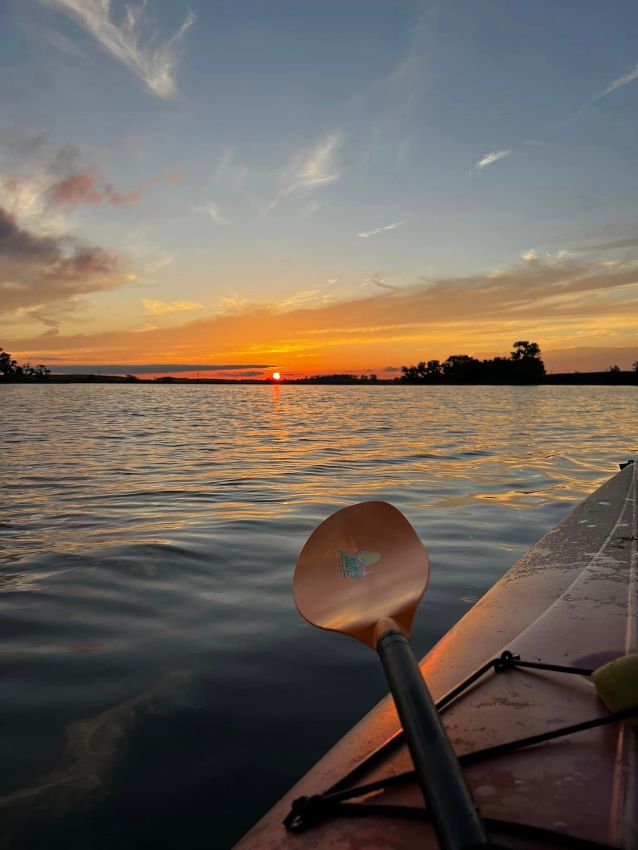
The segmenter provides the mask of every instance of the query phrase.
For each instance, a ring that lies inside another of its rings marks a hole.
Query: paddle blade
[[[315,626],[345,633],[376,649],[375,628],[380,621],[390,619],[408,635],[416,608],[427,587],[429,571],[428,557],[424,547],[410,523],[396,508],[386,502],[374,501],[361,503],[338,510],[316,528],[307,541],[298,560],[293,581],[293,594],[296,605],[303,617]]]

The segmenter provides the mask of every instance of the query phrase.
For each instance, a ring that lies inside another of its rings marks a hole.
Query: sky
[[[78,364],[140,373],[205,370],[223,377],[300,376],[341,371],[393,377],[402,365],[462,353],[483,357],[509,353],[515,339],[536,340],[551,371],[629,368],[638,356],[638,6],[634,0],[439,0],[150,0],[126,4],[104,0],[7,0],[0,4],[0,345],[19,359],[61,369]]]

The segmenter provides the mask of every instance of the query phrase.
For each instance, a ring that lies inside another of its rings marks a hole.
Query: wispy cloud
[[[362,286],[373,285],[378,287],[395,293],[398,289],[398,287],[389,284],[385,282],[384,278],[377,272],[376,272],[370,276],[363,281]]]
[[[614,91],[629,84],[638,79],[638,62],[636,65],[627,72],[614,80],[601,92],[593,98],[594,101],[598,100],[608,95]]]
[[[300,167],[288,191],[295,191],[302,188],[310,188],[337,180],[340,176],[336,169],[334,162],[334,156],[339,144],[339,138],[338,134],[333,134],[322,143],[316,146]]]
[[[358,238],[367,239],[371,236],[381,233],[385,231],[391,231],[401,226],[405,223],[401,221],[392,224],[374,229],[370,231],[357,233]]]
[[[435,75],[432,70],[438,54],[439,17],[441,4],[435,0],[420,0],[405,9],[405,38],[393,43],[393,52],[396,58],[393,66],[384,74],[375,77],[354,99],[351,106],[353,117],[365,133],[355,153],[360,163],[379,158],[385,169],[390,165],[388,158],[394,149],[395,162],[400,163],[412,156],[418,145],[413,116],[424,113],[424,103]],[[387,67],[383,58],[378,63],[379,69]]]
[[[278,309],[286,310],[303,305],[311,305],[316,304],[321,293],[321,289],[318,287],[300,291],[292,294],[281,301],[276,305]]]
[[[341,141],[339,133],[333,133],[309,150],[302,151],[296,155],[286,170],[286,178],[284,187],[279,191],[268,205],[265,211],[270,211],[285,198],[292,194],[301,190],[309,190],[338,180],[340,176],[335,163],[336,153]]]
[[[173,313],[190,311],[203,308],[204,305],[188,301],[180,301],[164,302],[159,300],[147,299],[142,299],[142,303],[148,315],[158,316]]]
[[[219,300],[220,313],[228,315],[232,315],[245,309],[251,303],[250,300],[241,296],[238,293],[234,292],[226,296],[222,296]]]
[[[508,156],[512,153],[512,149],[505,149],[499,151],[487,153],[477,162],[476,162],[474,167],[479,170],[481,170]]]
[[[230,219],[223,214],[220,206],[215,201],[210,201],[202,207],[195,208],[195,211],[206,215],[217,225],[226,225],[230,223]]]
[[[161,40],[158,36],[155,25],[146,12],[146,2],[127,5],[122,19],[118,25],[111,20],[110,0],[39,0],[44,4],[52,7],[72,17],[92,35],[104,49],[120,61],[142,81],[154,95],[166,99],[172,98],[177,94],[176,78],[178,66],[178,48],[185,34],[195,21],[195,15],[189,11],[184,21],[177,31],[167,40]]]
[[[638,247],[638,234],[629,237],[586,246],[580,249],[581,252],[619,249],[626,248],[634,248]]]

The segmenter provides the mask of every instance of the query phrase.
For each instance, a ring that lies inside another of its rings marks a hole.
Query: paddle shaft
[[[465,782],[459,763],[426,685],[406,635],[396,628],[381,634],[377,646],[404,731],[417,775],[441,846],[445,850],[460,850],[489,845],[482,823]]]

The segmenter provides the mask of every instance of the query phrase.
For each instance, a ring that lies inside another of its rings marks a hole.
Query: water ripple
[[[0,526],[0,745],[5,769],[0,773],[0,817],[11,848],[106,848],[211,847],[211,807],[216,826],[214,846],[226,847],[304,770],[384,693],[375,660],[353,643],[308,628],[296,614],[290,595],[291,572],[302,544],[318,522],[342,505],[365,499],[388,499],[406,513],[429,548],[432,580],[415,628],[416,649],[424,652],[521,554],[635,450],[635,389],[572,387],[488,388],[13,385],[0,387],[5,501]]]

